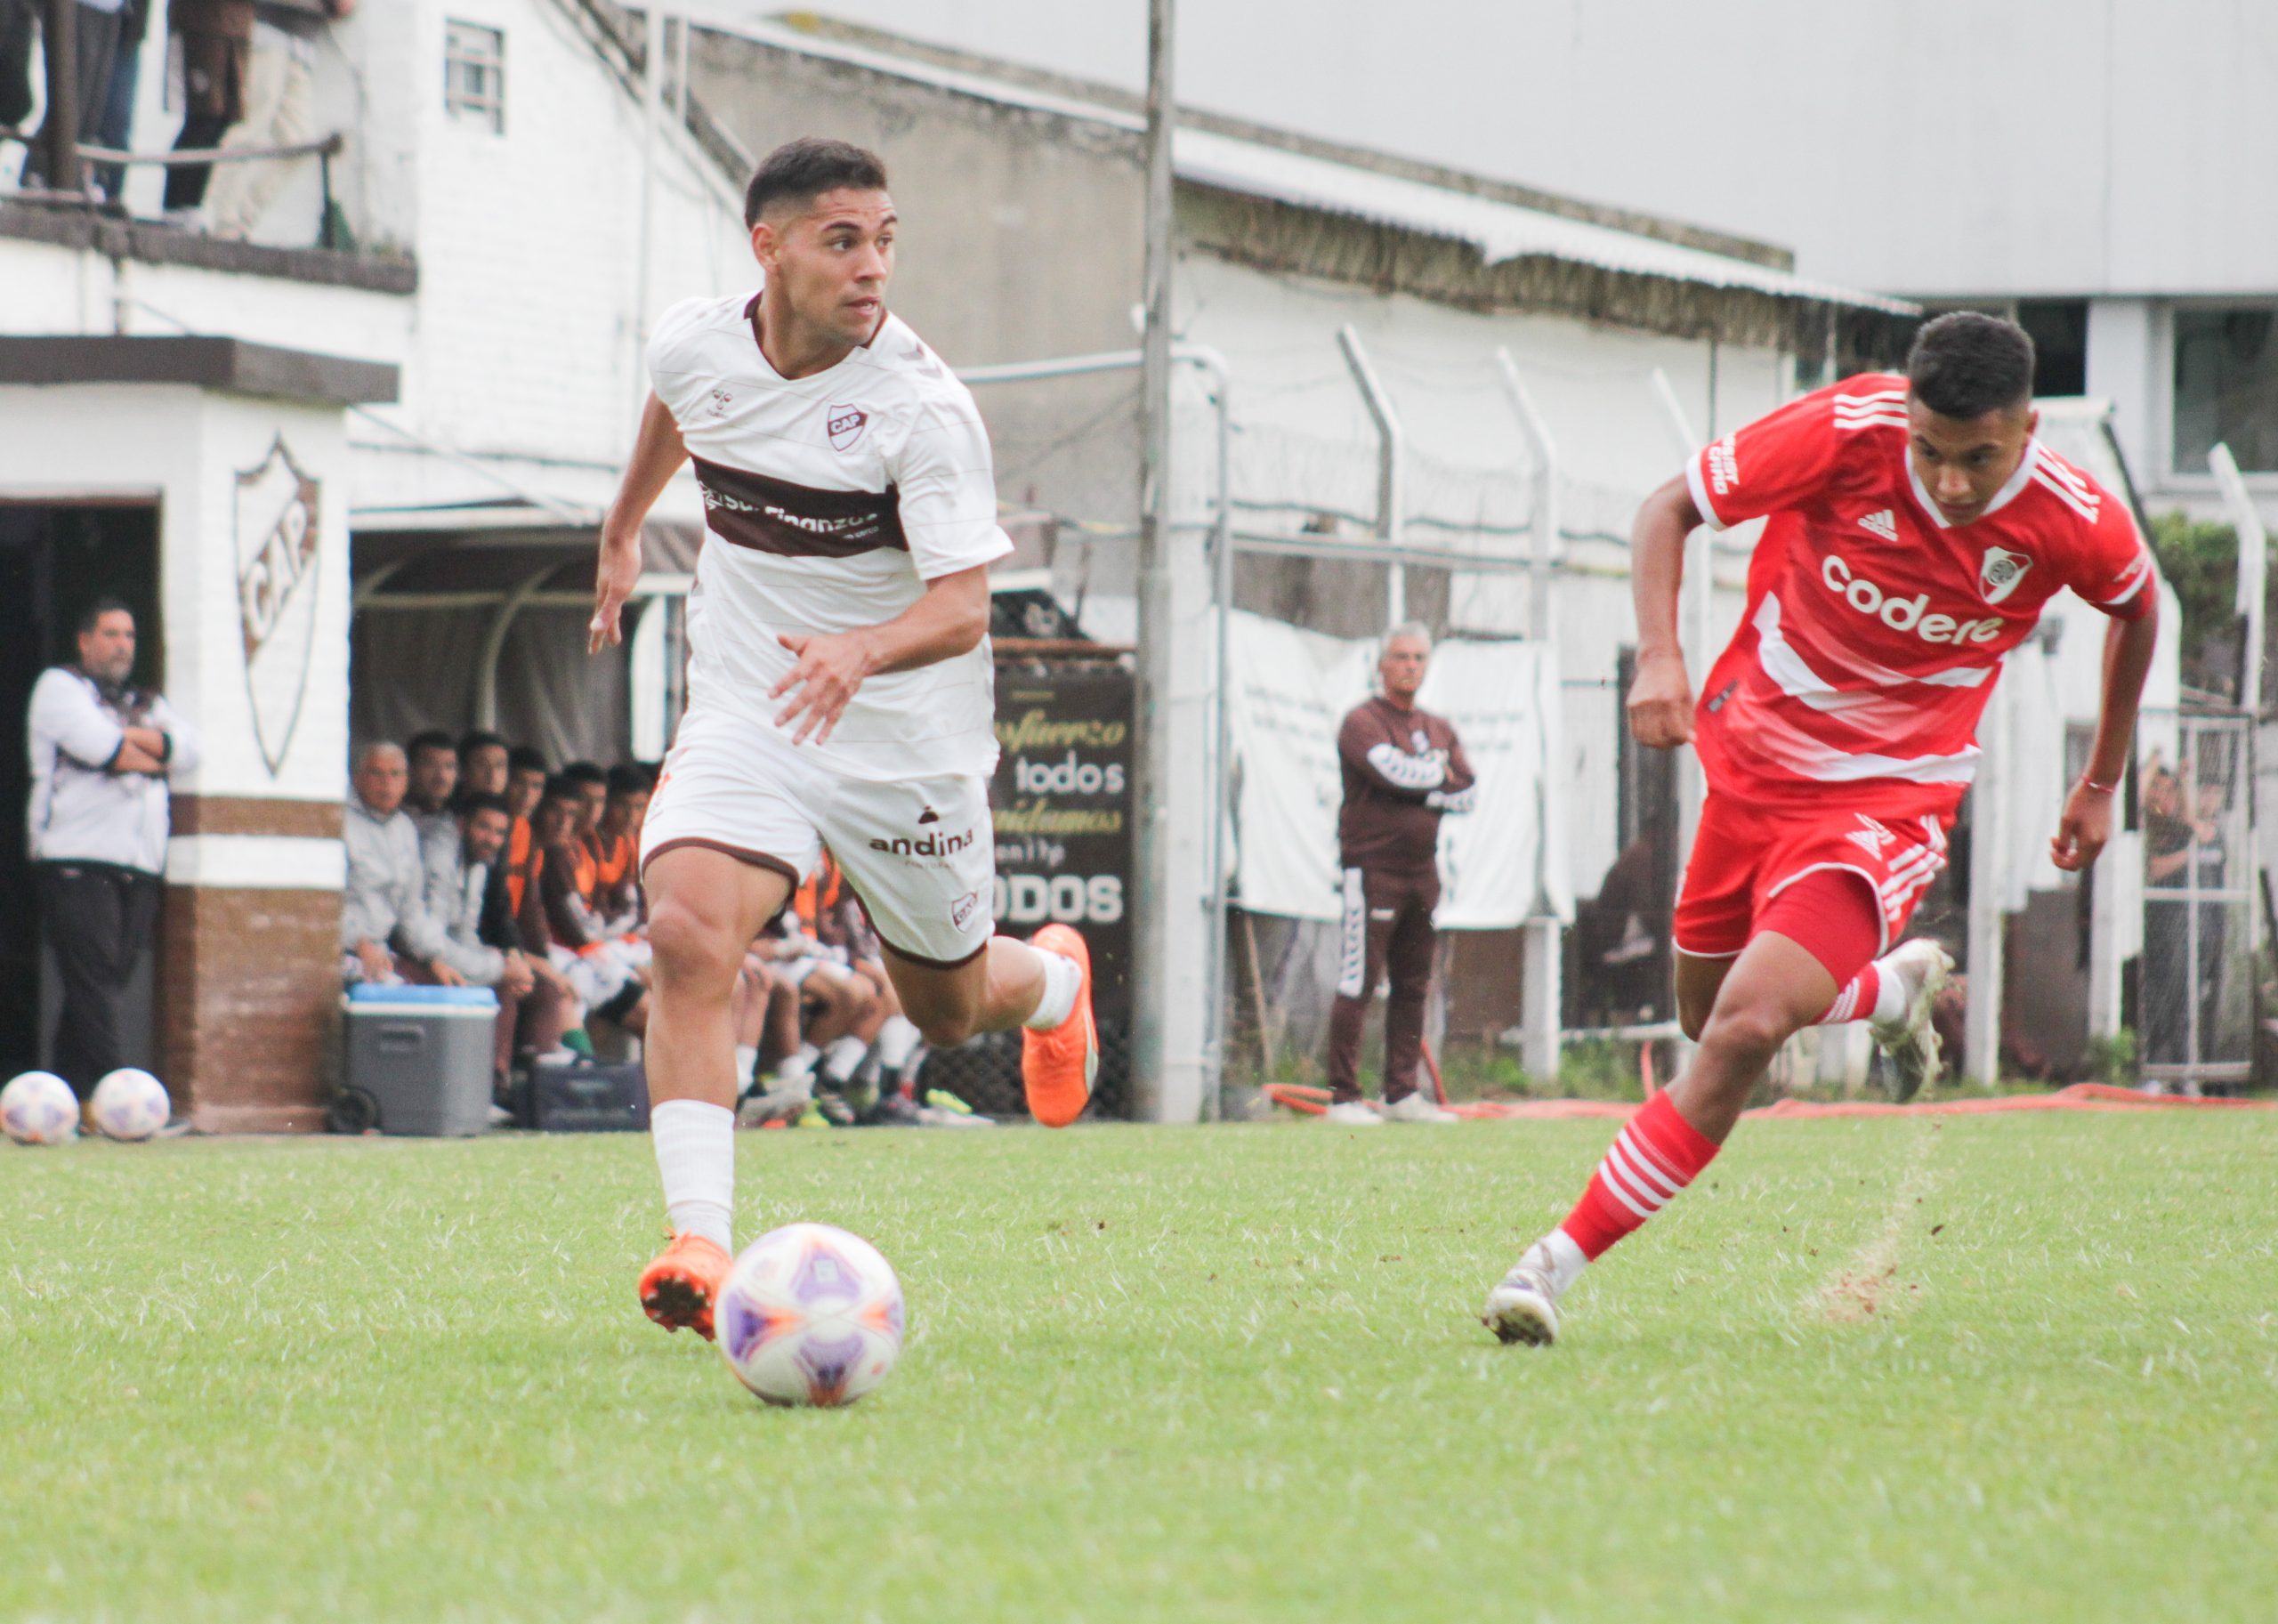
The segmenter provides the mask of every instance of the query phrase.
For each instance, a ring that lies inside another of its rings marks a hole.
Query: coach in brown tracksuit
[[[1426,1001],[1434,957],[1433,915],[1440,896],[1435,846],[1442,815],[1472,810],[1474,775],[1450,723],[1414,706],[1430,657],[1429,634],[1410,624],[1388,634],[1378,666],[1383,691],[1347,715],[1337,737],[1344,796],[1339,824],[1343,893],[1340,974],[1331,1017],[1329,1073],[1334,1094],[1330,1119],[1355,1126],[1379,1119],[1361,1103],[1356,1076],[1367,1008],[1377,983],[1390,970],[1384,1098],[1386,1114],[1396,1119],[1450,1120],[1416,1089]]]

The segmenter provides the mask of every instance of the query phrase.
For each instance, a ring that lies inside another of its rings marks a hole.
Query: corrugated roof
[[[1173,166],[1180,180],[1474,246],[1490,266],[1524,257],[1541,257],[1642,276],[1911,316],[1920,308],[1903,301],[1793,274],[1753,262],[1369,168],[1361,165],[1208,130],[1183,126],[1175,133]],[[842,40],[821,37],[770,20],[715,22],[708,25],[762,44],[925,85],[959,95],[1130,132],[1143,131],[1143,120],[1121,109]]]
[[[1175,169],[1181,180],[1474,245],[1490,266],[1524,257],[1545,257],[1636,274],[1874,310],[1905,317],[1919,313],[1918,305],[1810,279],[1750,262],[1377,172],[1345,163],[1201,130],[1180,128],[1174,147]]]

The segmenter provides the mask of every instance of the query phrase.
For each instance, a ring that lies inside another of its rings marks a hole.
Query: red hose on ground
[[[2115,1085],[2077,1083],[2045,1095],[1970,1098],[1902,1105],[1879,1102],[1816,1103],[1790,1099],[1745,1112],[1744,1116],[1781,1119],[1881,1116],[1902,1114],[1979,1114],[2040,1110],[2117,1111],[2278,1109],[2278,1100],[2250,1100],[2144,1095]],[[1577,1099],[1511,1102],[1485,1101],[1450,1103],[1447,1108],[1466,1119],[1557,1119],[1584,1118],[1626,1119],[1639,1108],[1634,1103]],[[1263,1091],[1275,1103],[1306,1114],[1323,1114],[1331,1096],[1329,1089],[1305,1084],[1267,1084]],[[1436,1066],[1433,1081],[1440,1087]]]

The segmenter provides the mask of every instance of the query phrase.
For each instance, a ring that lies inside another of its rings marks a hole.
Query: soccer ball
[[[0,1126],[10,1138],[21,1144],[57,1144],[75,1137],[80,1117],[79,1103],[68,1083],[52,1072],[34,1071],[18,1075],[0,1091]]]
[[[881,1383],[898,1356],[906,1321],[901,1285],[890,1264],[873,1246],[855,1235],[827,1224],[801,1222],[772,1231],[743,1250],[721,1291],[715,1313],[719,1347],[733,1372],[751,1391],[771,1404],[833,1406],[851,1403]]]
[[[149,1072],[136,1068],[123,1068],[108,1072],[99,1082],[89,1102],[93,1123],[106,1135],[117,1141],[146,1140],[166,1124],[171,1112],[170,1098],[161,1082]]]

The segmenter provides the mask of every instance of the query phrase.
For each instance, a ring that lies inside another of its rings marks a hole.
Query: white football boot
[[[1935,998],[1945,986],[1955,966],[1952,957],[1938,942],[1927,937],[1908,940],[1881,961],[1884,973],[1896,973],[1906,997],[1900,1015],[1892,1021],[1869,1022],[1875,1042],[1894,1062],[1894,1097],[1902,1103],[1911,1099],[1941,1071],[1942,1045],[1931,1019]]]
[[[1382,1126],[1383,1119],[1364,1099],[1330,1103],[1323,1113],[1323,1120],[1333,1125],[1353,1127]]]
[[[1558,1299],[1580,1273],[1584,1262],[1579,1248],[1560,1231],[1555,1231],[1529,1248],[1519,1261],[1488,1295],[1481,1320],[1502,1343],[1547,1345],[1555,1342],[1559,1329]]]
[[[1453,1124],[1462,1120],[1456,1114],[1440,1106],[1418,1089],[1383,1107],[1383,1119],[1393,1122]]]

